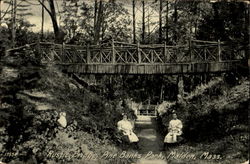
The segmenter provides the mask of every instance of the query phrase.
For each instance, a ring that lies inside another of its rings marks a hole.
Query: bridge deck
[[[233,61],[218,62],[202,63],[186,63],[164,64],[83,64],[79,63],[71,64],[60,64],[60,68],[65,71],[71,73],[75,73],[96,74],[179,74],[186,73],[184,74],[200,73],[209,72],[213,73],[222,72],[232,71],[237,69],[237,65],[241,63],[241,61],[237,60]]]

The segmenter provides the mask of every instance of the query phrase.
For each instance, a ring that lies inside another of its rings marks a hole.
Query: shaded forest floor
[[[0,62],[0,92],[0,161],[12,164],[39,164],[43,163],[54,164],[72,163],[76,164],[113,163],[129,163],[130,159],[124,158],[110,158],[103,155],[106,153],[113,154],[122,153],[123,150],[117,146],[118,142],[119,136],[116,132],[116,123],[121,118],[122,109],[116,109],[116,102],[107,102],[97,94],[92,92],[87,88],[80,85],[77,81],[58,70],[53,64],[41,65],[33,58],[25,58],[25,54],[21,57],[16,54],[12,56],[7,56]],[[60,112],[67,112],[67,128],[62,128],[57,122]],[[133,149],[127,151],[133,152]]]

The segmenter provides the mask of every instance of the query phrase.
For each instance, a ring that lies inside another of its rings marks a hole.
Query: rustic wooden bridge
[[[99,45],[87,45],[83,46],[62,44],[48,43],[40,42],[17,48],[7,51],[8,55],[10,53],[25,51],[28,47],[40,54],[41,60],[45,63],[53,63],[59,66],[63,70],[70,73],[95,74],[180,74],[212,72],[213,73],[231,71],[237,69],[237,65],[242,63],[246,58],[245,54],[243,49],[238,47],[232,47],[222,42],[194,41],[190,41],[188,45],[175,46],[171,46],[164,44],[145,45],[135,44],[131,44],[120,42],[116,42],[112,40],[110,43]]]

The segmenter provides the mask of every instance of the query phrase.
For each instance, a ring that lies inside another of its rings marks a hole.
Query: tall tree
[[[165,25],[166,33],[166,41],[167,45],[169,41],[168,34],[169,36],[169,21],[168,17],[169,13],[169,4],[168,0],[166,2],[166,21]]]
[[[145,2],[146,1],[142,0],[142,43],[145,43]]]
[[[136,43],[136,23],[135,10],[135,0],[132,0],[133,16],[133,43]]]
[[[159,12],[159,43],[163,42],[162,41],[162,16],[163,4],[163,0],[159,0],[160,5]]]
[[[177,0],[175,0],[174,5],[173,21],[173,22],[177,28],[178,16],[178,4]],[[175,43],[176,45],[177,43],[178,38],[177,34],[178,32],[176,28],[175,28],[173,32],[173,40]]]
[[[0,26],[1,28],[2,20],[2,0],[0,0]]]
[[[103,19],[103,1],[101,0],[99,2],[98,12],[97,14],[96,25],[94,31],[94,43],[97,44],[99,43],[101,34],[101,30]]]
[[[94,7],[94,30],[96,27],[97,16],[98,8],[98,2],[99,1],[95,0]]]
[[[64,30],[67,31],[67,37],[65,40],[66,42],[75,43],[77,35],[77,30],[79,30],[80,22],[81,21],[78,21],[80,17],[80,12],[79,14],[80,8],[84,9],[87,8],[85,3],[81,4],[80,5],[79,0],[73,0],[75,1],[67,0],[63,0],[62,7],[62,9],[61,14],[62,12],[61,18],[63,25],[62,25]]]
[[[54,0],[45,0],[48,2],[49,6],[49,8],[45,5],[45,1],[39,0],[38,1],[44,8],[48,13],[50,15],[54,31],[55,39],[56,42],[58,43],[62,43],[64,41],[65,33],[60,29],[58,24],[56,11],[55,7]]]
[[[42,5],[42,11],[41,16],[42,14],[41,27],[41,40],[43,40],[44,36],[44,8]],[[42,0],[42,3],[44,3],[44,0]]]
[[[11,34],[12,32],[11,39],[12,47],[15,47],[16,30],[16,16],[17,2],[18,1],[14,0],[12,2],[12,10],[11,21],[12,19],[11,24],[12,24],[11,31],[12,31]]]
[[[246,57],[249,57],[250,51],[250,5],[249,3],[245,3],[245,31],[244,35],[245,49],[245,53]]]

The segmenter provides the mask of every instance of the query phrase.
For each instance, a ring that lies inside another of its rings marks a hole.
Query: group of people
[[[168,134],[165,136],[164,141],[164,145],[163,149],[165,150],[166,146],[170,144],[173,144],[178,142],[178,136],[181,136],[182,134],[182,128],[183,126],[181,120],[178,119],[176,113],[173,113],[173,118],[169,123],[168,130]],[[127,115],[124,114],[123,117],[124,118],[117,123],[118,129],[119,131],[123,133],[123,135],[127,137],[130,143],[132,143],[136,146],[135,147],[139,149],[138,142],[139,142],[139,138],[137,136],[133,131],[134,127],[132,123],[128,119]]]

